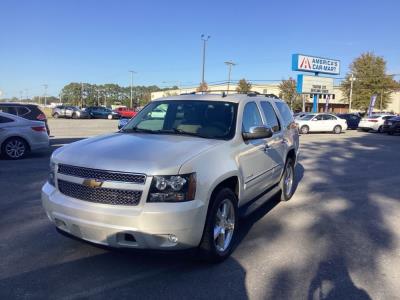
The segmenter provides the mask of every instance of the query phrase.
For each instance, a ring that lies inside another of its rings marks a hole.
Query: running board
[[[264,204],[280,191],[280,188],[278,183],[277,183],[258,196],[241,207],[239,207],[239,217],[245,217],[247,216],[256,210],[261,206]]]

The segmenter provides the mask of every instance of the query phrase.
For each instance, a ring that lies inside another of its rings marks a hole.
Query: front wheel
[[[294,166],[294,162],[292,158],[288,158],[285,164],[285,168],[280,182],[281,194],[281,201],[286,201],[290,200],[294,193],[294,185],[295,175]]]
[[[333,130],[334,133],[336,134],[340,134],[342,130],[342,129],[340,125],[336,125]]]
[[[227,188],[222,188],[211,201],[210,206],[202,239],[199,247],[200,253],[202,258],[210,262],[220,262],[227,258],[231,254],[237,230],[238,221],[237,206],[237,197],[231,189]]]

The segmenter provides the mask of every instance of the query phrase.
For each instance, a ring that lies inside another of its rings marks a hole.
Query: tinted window
[[[9,118],[1,116],[0,117],[0,123],[8,123],[13,122],[13,120]]]
[[[261,126],[263,125],[260,113],[257,106],[255,102],[250,102],[248,103],[247,103],[244,109],[243,115],[243,119],[242,128],[243,132],[249,132],[250,128],[256,126]]]
[[[29,113],[31,111],[28,108],[24,107],[17,107],[16,110],[17,108],[17,112],[18,116],[23,116]]]
[[[11,114],[16,115],[17,115],[17,112],[15,107],[13,106],[0,106],[0,111]]]
[[[291,112],[289,108],[286,103],[280,102],[275,102],[276,105],[283,119],[283,120],[285,127],[292,123],[293,121],[293,117]]]
[[[264,101],[262,101],[261,104],[262,109],[267,122],[267,125],[271,127],[274,132],[277,132],[281,130],[278,118],[272,105],[271,104],[271,103]]]
[[[382,118],[385,120],[392,118],[394,117],[392,116],[387,116]]]
[[[319,120],[317,121],[323,120],[323,115],[317,115],[315,118],[315,120]]]

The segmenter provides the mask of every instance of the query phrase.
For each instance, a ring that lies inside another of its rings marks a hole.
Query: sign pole
[[[318,100],[319,95],[318,94],[314,94],[313,97],[313,106],[312,111],[313,113],[317,113],[318,111],[318,102],[319,98]],[[318,74],[316,71],[315,76],[318,76]]]

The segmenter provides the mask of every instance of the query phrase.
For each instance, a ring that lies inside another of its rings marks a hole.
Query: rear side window
[[[337,120],[337,118],[331,115],[323,115],[323,120]]]
[[[293,121],[293,117],[291,112],[289,108],[286,103],[280,102],[275,102],[276,105],[283,119],[284,126],[286,127],[290,125]]]
[[[263,125],[260,113],[257,106],[255,102],[251,102],[247,103],[244,109],[243,114],[242,128],[243,132],[249,132],[250,128],[254,126],[261,126]]]
[[[24,107],[18,107],[16,108],[17,110],[17,115],[19,116],[23,116],[29,113],[31,111],[28,108]]]
[[[277,116],[273,107],[269,102],[265,101],[261,101],[261,106],[268,125],[269,126],[270,126],[274,133],[280,131],[280,124]]]
[[[0,116],[0,123],[9,123],[15,121],[11,119],[3,116]]]

